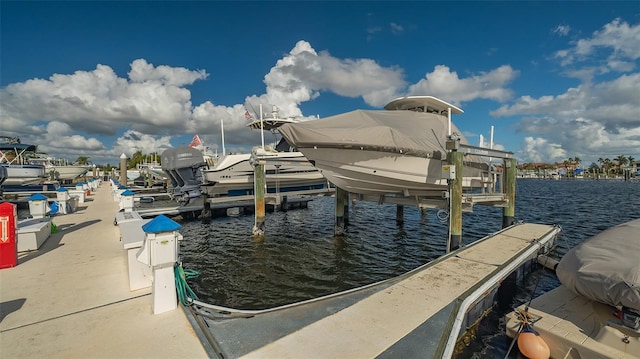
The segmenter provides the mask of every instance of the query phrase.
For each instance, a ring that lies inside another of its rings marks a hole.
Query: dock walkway
[[[207,353],[182,308],[154,316],[151,307],[151,287],[130,292],[127,268],[127,255],[120,240],[119,229],[113,223],[119,204],[112,199],[109,184],[105,182],[74,214],[52,217],[60,232],[51,235],[37,251],[19,253],[18,266],[0,270],[0,357],[5,358],[208,358]]]
[[[238,311],[228,308],[200,306],[196,311],[201,329],[210,331],[209,339],[221,357],[274,358],[429,358],[450,357],[457,339],[476,318],[470,318],[468,314],[476,311],[478,303],[491,307],[493,297],[488,298],[505,278],[536,257],[539,250],[551,245],[560,228],[538,224],[519,224],[487,237],[404,275],[366,287],[301,303],[263,311]]]

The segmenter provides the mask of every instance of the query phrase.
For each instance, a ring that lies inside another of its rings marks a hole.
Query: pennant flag
[[[202,143],[198,135],[196,133],[193,138],[189,144],[189,147],[194,147],[199,145],[202,144]]]
[[[249,114],[248,109],[245,113],[245,118],[246,120],[250,120],[252,117],[250,113]]]

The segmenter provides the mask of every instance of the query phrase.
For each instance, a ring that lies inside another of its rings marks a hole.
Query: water
[[[254,241],[251,236],[253,216],[245,216],[216,219],[205,225],[197,221],[183,222],[181,252],[184,267],[201,271],[200,277],[190,283],[201,300],[213,304],[244,309],[261,309],[290,303],[336,292],[390,278],[433,260],[445,252],[447,225],[438,221],[435,210],[429,210],[424,217],[416,207],[404,207],[405,220],[402,225],[395,222],[396,206],[359,202],[350,211],[350,224],[344,238],[333,238],[334,198],[320,197],[310,202],[308,209],[267,214],[265,241]],[[560,181],[526,179],[517,181],[516,220],[532,223],[559,224],[563,229],[557,248],[559,257],[580,242],[609,227],[640,217],[640,181],[592,180]],[[503,311],[496,309],[484,320],[471,344],[458,358],[503,358],[511,342],[504,333]],[[470,243],[500,229],[502,221],[502,209],[476,205],[473,213],[463,213],[463,243]],[[536,297],[560,284],[550,271],[541,270],[528,277],[520,287],[512,306],[528,301],[533,291]]]

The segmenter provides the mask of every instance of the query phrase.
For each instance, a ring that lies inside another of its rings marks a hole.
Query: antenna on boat
[[[490,149],[493,149],[494,143],[494,128],[493,124],[490,128]],[[489,157],[489,164],[491,164],[492,158],[493,157]]]
[[[223,119],[221,118],[221,125],[222,143],[222,156],[225,156],[225,147],[224,132]]]
[[[447,108],[448,120],[448,136],[451,136],[451,107],[449,107]]]
[[[261,137],[261,141],[263,151],[265,149],[264,140],[263,121],[263,111],[262,104],[260,104],[260,121]]]

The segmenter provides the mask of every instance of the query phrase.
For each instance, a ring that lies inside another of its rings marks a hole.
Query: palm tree
[[[612,163],[610,159],[606,158],[603,161],[606,173],[606,176],[609,177],[609,171],[612,166]]]
[[[84,165],[88,164],[89,158],[91,157],[83,156],[79,156],[76,161],[79,165]]]
[[[619,173],[622,173],[622,167],[625,166],[628,160],[626,156],[622,155],[620,155],[616,157],[617,164]]]

